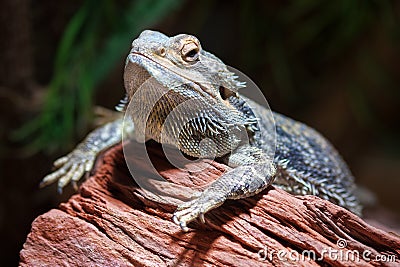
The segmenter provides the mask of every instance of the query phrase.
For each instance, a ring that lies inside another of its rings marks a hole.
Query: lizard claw
[[[179,225],[182,230],[182,231],[186,232],[190,229],[186,226],[186,222],[182,221],[179,221],[179,220],[175,214],[172,219],[173,220],[175,224]]]
[[[42,188],[58,180],[58,192],[61,194],[64,187],[65,187],[70,181],[76,190],[77,188],[77,182],[83,175],[86,171],[90,171],[94,163],[96,157],[94,153],[86,152],[76,149],[69,154],[65,156],[60,158],[54,162],[54,166],[58,168],[57,170],[49,174],[43,178],[39,186],[41,188]]]
[[[204,214],[210,210],[215,208],[221,205],[224,201],[218,201],[211,199],[202,197],[189,201],[179,205],[173,216],[173,221],[180,226],[183,231],[188,231],[187,224],[193,221],[198,218],[199,218],[202,223],[205,223],[205,219]]]
[[[200,221],[204,224],[206,223],[204,215],[204,213],[200,213],[199,216]]]

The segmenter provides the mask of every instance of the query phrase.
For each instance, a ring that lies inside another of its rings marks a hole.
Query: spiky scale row
[[[222,61],[212,54],[204,51],[196,37],[183,34],[171,37],[158,32],[146,30],[142,32],[139,37],[132,42],[132,48],[127,58],[124,73],[124,82],[127,95],[116,108],[126,112],[133,119],[136,128],[135,137],[137,141],[144,141],[150,138],[160,142],[174,145],[187,154],[195,157],[218,156],[233,169],[224,174],[193,200],[181,205],[174,214],[174,221],[187,231],[187,224],[197,218],[204,222],[204,213],[221,205],[227,199],[238,199],[256,194],[268,186],[275,180],[275,184],[295,194],[314,194],[343,206],[358,214],[361,208],[353,192],[355,187],[352,175],[344,162],[333,147],[318,133],[305,125],[275,113],[276,126],[269,110],[238,94],[239,89],[246,86]],[[77,181],[80,173],[92,166],[95,156],[102,150],[115,144],[121,140],[122,132],[125,128],[121,118],[94,131],[68,156],[56,162],[60,169],[43,180],[43,185],[58,179],[60,188],[70,181]],[[135,102],[127,107],[128,99]],[[192,49],[196,54],[187,56]],[[133,126],[126,132],[133,133]]]

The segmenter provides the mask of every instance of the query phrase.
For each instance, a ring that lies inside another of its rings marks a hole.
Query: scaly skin
[[[174,214],[173,220],[186,232],[188,223],[198,218],[204,222],[204,213],[221,205],[225,200],[244,198],[258,193],[274,182],[278,186],[294,194],[313,194],[329,200],[358,214],[362,211],[353,193],[355,188],[353,178],[348,168],[331,144],[315,131],[303,124],[276,113],[274,115],[276,134],[276,149],[274,158],[268,156],[275,143],[269,133],[274,125],[267,109],[240,95],[238,89],[245,87],[220,59],[202,49],[198,40],[193,36],[183,34],[172,37],[153,31],[144,31],[132,44],[132,48],[127,58],[124,75],[125,86],[128,101],[137,101],[126,111],[134,123],[123,126],[122,119],[118,119],[95,130],[69,154],[55,162],[58,170],[44,178],[41,185],[46,185],[58,180],[59,191],[71,181],[75,184],[83,174],[91,169],[97,154],[101,151],[120,142],[123,131],[139,141],[154,140],[158,142],[173,145],[189,156],[201,158],[216,157],[233,168],[214,182],[194,199],[179,206]],[[213,140],[215,147],[200,141],[206,139]]]

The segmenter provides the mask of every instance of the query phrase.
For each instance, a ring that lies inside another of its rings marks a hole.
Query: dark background
[[[331,1],[309,0],[287,1],[143,1],[54,1],[2,0],[0,6],[0,70],[0,214],[1,266],[17,265],[18,255],[34,218],[66,199],[74,192],[68,187],[62,195],[57,195],[55,185],[39,190],[38,185],[42,177],[50,171],[54,159],[66,153],[92,128],[93,106],[98,105],[112,108],[123,95],[122,71],[125,57],[129,50],[130,42],[144,29],[150,28],[172,35],[179,33],[191,33],[199,38],[204,49],[217,55],[227,64],[244,72],[262,89],[272,109],[312,126],[326,136],[338,149],[349,165],[358,183],[375,193],[382,209],[398,222],[400,177],[400,141],[399,137],[400,71],[400,1],[344,0]]]

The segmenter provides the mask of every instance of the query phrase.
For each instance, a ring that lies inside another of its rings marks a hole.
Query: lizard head
[[[193,151],[193,142],[199,142],[203,139],[222,140],[221,143],[217,143],[217,156],[224,155],[239,144],[241,138],[236,134],[232,134],[232,129],[238,132],[248,131],[247,126],[255,123],[254,117],[248,116],[248,112],[240,111],[237,90],[245,86],[234,73],[228,70],[226,65],[214,55],[203,50],[199,40],[192,35],[182,34],[170,37],[155,31],[145,30],[132,43],[132,47],[125,64],[124,81],[128,99],[136,101],[132,110],[129,112],[135,124],[135,128],[142,129],[148,139],[153,139],[162,143],[169,143],[177,146],[187,154],[198,157],[216,153],[204,149],[200,151]],[[173,123],[165,124],[167,116],[171,116]],[[162,129],[167,134],[161,137]],[[177,124],[179,129],[177,134]]]
[[[145,30],[132,43],[132,47],[130,53],[127,58],[125,72],[125,78],[126,88],[134,89],[141,85],[142,80],[151,77],[157,79],[160,84],[169,87],[178,83],[196,83],[204,92],[215,98],[221,97],[225,99],[236,92],[240,88],[245,87],[244,83],[237,80],[237,76],[228,70],[225,64],[218,58],[212,54],[203,50],[199,41],[196,37],[186,34],[181,34],[171,37],[155,31]],[[137,77],[139,71],[141,79],[136,79],[137,84],[126,84],[132,82],[132,74]]]

